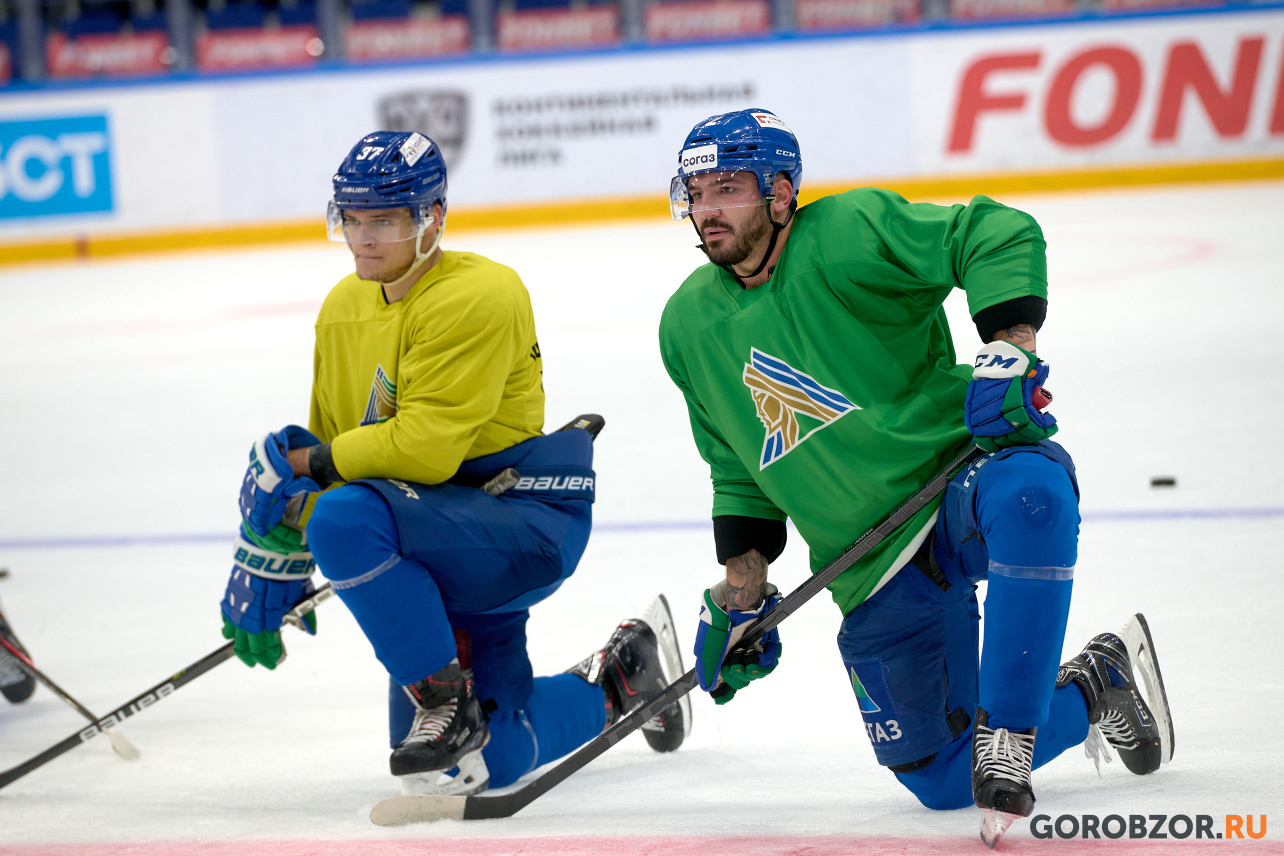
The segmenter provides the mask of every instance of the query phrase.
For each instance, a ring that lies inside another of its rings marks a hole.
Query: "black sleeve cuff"
[[[787,530],[785,521],[742,516],[726,515],[713,518],[715,542],[718,564],[725,564],[728,560],[745,554],[751,549],[757,549],[770,563],[780,556],[786,546]]]
[[[1030,295],[1003,302],[982,310],[972,318],[983,343],[992,342],[995,333],[1019,324],[1031,324],[1037,332],[1045,321],[1047,309],[1047,299]]]
[[[312,479],[323,489],[331,484],[344,481],[334,463],[330,444],[320,444],[310,448],[308,457],[308,461]]]

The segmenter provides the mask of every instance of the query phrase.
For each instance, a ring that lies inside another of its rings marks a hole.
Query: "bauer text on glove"
[[[295,478],[293,468],[285,457],[289,450],[318,445],[320,441],[304,428],[292,425],[278,432],[269,434],[256,442],[250,451],[249,464],[240,492],[240,510],[248,528],[258,535],[265,536],[281,521],[290,498],[300,493],[320,491],[319,486],[312,478]]]
[[[280,636],[280,628],[285,615],[297,603],[316,592],[311,576],[316,567],[303,533],[281,524],[270,530],[267,536],[257,536],[245,525],[234,545],[234,565],[221,606],[224,638],[233,640],[235,654],[250,667],[259,664],[272,670],[285,659],[286,654]],[[303,616],[305,629],[313,635],[316,631],[316,614],[310,611]]]

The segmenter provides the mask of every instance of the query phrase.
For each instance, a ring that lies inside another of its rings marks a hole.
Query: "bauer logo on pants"
[[[861,409],[840,392],[822,385],[809,375],[792,367],[782,360],[752,348],[750,363],[745,365],[742,379],[751,392],[758,417],[767,430],[760,459],[760,470],[772,464],[815,433],[849,412]],[[799,421],[800,416],[812,421],[812,426],[805,429]]]
[[[92,115],[0,122],[0,219],[113,211],[111,142],[106,115]]]

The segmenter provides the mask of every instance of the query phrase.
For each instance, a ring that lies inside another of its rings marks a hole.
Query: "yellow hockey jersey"
[[[514,270],[472,253],[444,252],[441,261],[419,280],[401,302],[387,304],[381,285],[350,275],[339,282],[326,298],[317,320],[310,430],[331,445],[335,467],[345,480],[385,477],[433,485],[450,479],[463,461],[495,453],[541,434],[544,416],[542,365],[529,294]]]

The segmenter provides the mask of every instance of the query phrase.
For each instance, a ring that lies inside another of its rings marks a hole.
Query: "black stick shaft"
[[[229,642],[220,648],[127,702],[81,731],[75,733],[36,756],[23,763],[0,774],[0,789],[35,769],[88,741],[151,705],[162,700],[180,688],[233,656],[233,643]]]
[[[511,816],[588,764],[697,686],[696,674],[692,669],[670,685],[656,697],[621,720],[534,781],[512,793],[492,797],[474,796],[466,798],[464,819],[487,819]],[[776,626],[823,589],[942,493],[957,472],[986,453],[972,444],[933,479],[899,506],[877,526],[869,530],[842,554],[803,583],[746,631],[742,644],[750,644]]]
[[[0,634],[0,646],[9,652],[18,662],[21,668],[56,694],[66,703],[91,722],[96,722],[99,718],[59,686],[51,679],[36,667],[28,657],[8,639]]]
[[[0,773],[0,789],[54,759],[79,746],[146,708],[166,698],[174,692],[234,656],[234,642],[226,644],[132,699],[102,718],[91,717],[92,724],[23,763]],[[285,617],[298,622],[303,614],[330,597],[334,592],[328,583],[308,598],[296,605]]]

